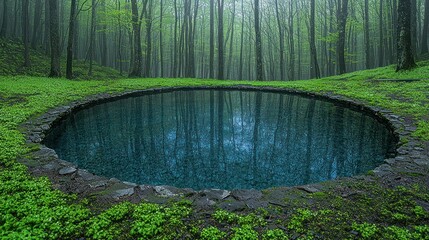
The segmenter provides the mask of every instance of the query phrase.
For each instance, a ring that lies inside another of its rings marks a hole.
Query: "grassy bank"
[[[429,187],[424,181],[425,176],[414,176],[419,180],[414,184],[385,189],[377,182],[343,182],[340,187],[351,189],[358,194],[351,198],[342,196],[337,185],[321,193],[299,195],[306,201],[292,201],[286,197],[284,207],[275,207],[244,214],[231,213],[221,210],[206,215],[196,212],[188,201],[184,201],[163,205],[145,203],[139,204],[121,203],[99,214],[89,211],[89,202],[54,190],[47,178],[34,178],[28,175],[26,167],[16,162],[18,158],[34,150],[25,144],[19,125],[31,117],[39,115],[53,107],[97,93],[115,92],[156,87],[187,86],[226,86],[237,85],[270,86],[336,94],[359,100],[369,105],[382,107],[413,120],[419,126],[413,134],[423,141],[429,141],[429,79],[429,62],[421,62],[420,67],[412,71],[396,74],[393,67],[357,72],[320,80],[285,82],[258,82],[187,79],[135,79],[78,81],[22,76],[0,76],[0,234],[2,238],[17,239],[24,238],[47,239],[85,238],[98,239],[138,238],[145,239],[172,239],[181,237],[203,239],[291,239],[337,238],[429,239],[429,214],[419,203],[429,203]],[[396,79],[423,79],[419,81],[396,81]]]

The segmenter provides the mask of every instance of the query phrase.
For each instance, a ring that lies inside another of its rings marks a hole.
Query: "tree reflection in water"
[[[380,164],[393,144],[392,137],[386,127],[365,114],[341,107],[329,102],[293,95],[266,92],[207,90],[189,90],[147,95],[122,99],[97,105],[74,113],[52,130],[45,140],[46,145],[56,150],[60,158],[75,163],[81,168],[85,168],[96,174],[141,184],[168,185],[198,189],[211,188],[231,189],[244,188],[261,189],[276,186],[289,186],[323,181],[342,176],[350,176],[366,172]]]

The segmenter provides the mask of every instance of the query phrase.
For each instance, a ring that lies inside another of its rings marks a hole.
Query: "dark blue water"
[[[54,149],[60,157],[96,174],[141,184],[168,185],[198,189],[212,188],[231,189],[261,189],[277,186],[290,186],[324,181],[342,176],[349,176],[364,173],[382,163],[393,140],[385,126],[365,114],[341,107],[329,102],[293,95],[264,92],[208,90],[194,90],[190,91],[179,91],[128,98],[101,104],[74,113],[57,126],[46,138],[45,144]]]

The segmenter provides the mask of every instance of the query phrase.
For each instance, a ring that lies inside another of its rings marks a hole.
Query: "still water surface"
[[[60,158],[71,162],[96,174],[141,184],[168,185],[198,189],[212,188],[231,189],[261,189],[277,186],[290,186],[324,181],[342,176],[349,176],[364,173],[381,164],[393,142],[393,138],[385,126],[366,114],[338,106],[333,103],[300,96],[278,93],[247,91],[204,90],[188,90],[146,95],[128,98],[100,104],[75,112],[55,127],[45,140],[45,144],[55,150]]]

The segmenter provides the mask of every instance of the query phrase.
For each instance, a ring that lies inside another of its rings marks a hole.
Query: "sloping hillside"
[[[38,50],[32,49],[30,51],[31,67],[26,68],[22,67],[24,46],[19,42],[5,39],[0,39],[0,75],[5,75],[9,76],[14,75],[23,75],[44,77],[48,75],[50,70],[50,57]],[[73,70],[74,74],[77,79],[114,79],[121,78],[119,72],[112,68],[100,66],[96,64],[93,65],[93,76],[88,78],[87,72],[88,74],[89,62],[80,61],[74,61],[74,66]],[[65,67],[66,63],[65,58],[63,58],[61,64],[63,74],[65,74]]]

